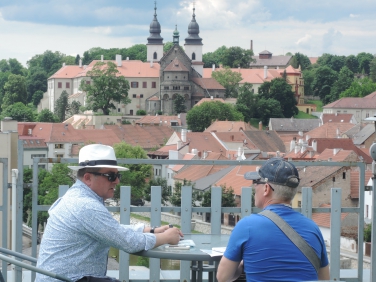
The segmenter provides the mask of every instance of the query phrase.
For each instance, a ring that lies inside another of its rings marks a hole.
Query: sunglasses
[[[274,190],[274,189],[270,184],[270,183],[262,181],[257,180],[256,179],[253,183],[257,185],[260,184],[268,184],[271,189],[272,189],[273,192]]]
[[[115,172],[108,173],[104,173],[92,172],[88,172],[88,173],[99,176],[103,176],[107,177],[110,182],[113,182],[117,179],[115,178],[119,178],[120,181],[121,179],[121,174],[119,173],[113,173]]]

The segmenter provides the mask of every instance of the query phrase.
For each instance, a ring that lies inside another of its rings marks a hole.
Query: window
[[[184,86],[184,90],[189,90],[189,86]]]
[[[152,82],[152,88],[156,88],[156,82]]]
[[[66,82],[66,88],[70,88],[70,82]]]
[[[135,93],[134,95],[133,93],[132,97],[135,98],[137,98]]]
[[[367,111],[366,114],[366,118],[370,117],[369,116],[369,111]]]
[[[140,94],[140,98],[143,98],[145,96],[142,94]]]
[[[343,179],[346,179],[346,172],[343,172]]]
[[[91,81],[86,81],[86,84],[89,85],[91,84]]]
[[[56,158],[63,158],[65,156],[62,154],[56,154]]]
[[[131,88],[138,88],[138,82],[131,82]]]
[[[58,82],[58,88],[62,88],[62,82]]]
[[[38,165],[38,169],[46,169],[46,165]]]
[[[55,144],[55,149],[63,149],[64,148],[64,144]]]
[[[153,57],[154,60],[158,59],[157,58],[157,54],[158,53],[154,52]]]
[[[298,207],[301,207],[301,201],[298,201]]]
[[[118,112],[122,111],[120,110],[122,109],[118,108]]]
[[[192,53],[192,60],[196,60],[196,56],[195,53]]]
[[[169,90],[169,86],[164,86],[164,90]]]
[[[35,158],[39,158],[37,157],[41,158],[45,158],[46,156],[46,154],[31,154],[31,159]]]
[[[133,115],[133,110],[130,110],[130,115]]]
[[[143,88],[147,88],[147,82],[143,82],[142,85]]]
[[[173,90],[180,90],[180,86],[173,86]]]

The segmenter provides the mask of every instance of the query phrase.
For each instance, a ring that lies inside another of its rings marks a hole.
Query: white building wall
[[[363,192],[365,193],[364,210],[364,216],[367,222],[371,220],[372,218],[372,191],[367,191]]]
[[[163,44],[158,45],[154,44],[147,44],[147,61],[150,62],[159,62],[163,55]],[[156,52],[157,54],[157,59],[153,59],[154,57],[154,53]]]

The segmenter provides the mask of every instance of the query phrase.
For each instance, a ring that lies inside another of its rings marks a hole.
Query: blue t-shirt
[[[248,282],[253,281],[302,281],[317,280],[318,276],[315,269],[310,262],[305,256],[286,236],[271,220],[261,215],[254,214],[244,218],[237,223],[232,233],[224,255],[227,259],[240,262],[242,259],[244,263],[244,271]],[[268,205],[265,209],[273,211],[285,220],[298,234],[304,238],[315,251],[318,256],[321,260],[321,267],[328,266],[328,261],[326,249],[323,237],[317,225],[310,219],[295,211],[291,208],[282,204]]]

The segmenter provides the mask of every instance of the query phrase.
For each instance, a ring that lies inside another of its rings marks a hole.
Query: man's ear
[[[90,186],[92,179],[93,175],[90,173],[85,173],[83,176],[83,181],[86,185]]]
[[[266,183],[265,183],[263,188],[264,190],[264,195],[266,196],[270,194],[271,194],[272,189],[271,189],[270,185],[269,185]]]

